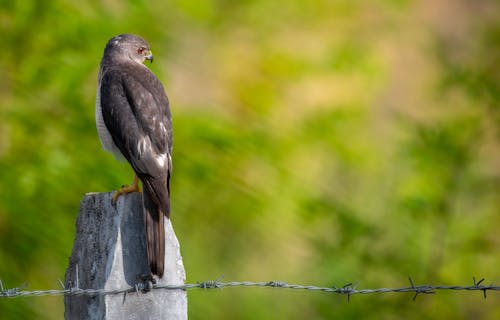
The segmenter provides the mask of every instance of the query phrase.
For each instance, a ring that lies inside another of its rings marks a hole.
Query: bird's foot
[[[147,293],[153,289],[153,285],[156,284],[156,279],[151,275],[153,274],[142,274],[137,276],[137,279],[139,283],[136,285],[136,288],[140,288],[141,289],[143,293]]]
[[[137,175],[135,175],[134,178],[133,182],[131,185],[127,186],[123,186],[113,194],[112,201],[113,199],[113,203],[116,203],[118,199],[121,195],[130,193],[135,192],[140,192],[139,184],[139,180]]]

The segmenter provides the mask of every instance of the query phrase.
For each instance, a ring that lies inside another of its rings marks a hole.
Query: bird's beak
[[[153,60],[153,55],[151,50],[150,50],[148,55],[144,57],[146,58],[145,59],[150,61],[152,64]]]

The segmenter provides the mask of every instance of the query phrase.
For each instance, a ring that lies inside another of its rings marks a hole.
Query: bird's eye
[[[145,47],[141,47],[137,50],[138,54],[142,55],[146,50],[146,48]]]

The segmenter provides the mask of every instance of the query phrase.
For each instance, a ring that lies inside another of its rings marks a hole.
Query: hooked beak
[[[152,64],[153,62],[153,56],[152,51],[149,51],[149,53],[146,57],[145,55],[145,60],[149,60]]]

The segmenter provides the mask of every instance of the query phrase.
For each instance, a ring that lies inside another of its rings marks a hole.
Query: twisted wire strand
[[[227,287],[268,287],[274,289],[289,289],[296,290],[317,291],[342,295],[346,295],[349,300],[352,295],[363,294],[406,293],[408,292],[415,293],[413,300],[420,294],[433,294],[437,291],[447,290],[456,291],[482,291],[485,299],[487,296],[487,291],[500,291],[500,286],[490,285],[482,285],[483,279],[477,282],[474,276],[472,285],[465,286],[455,285],[415,285],[411,277],[409,277],[410,287],[392,288],[358,289],[350,283],[340,287],[323,287],[311,285],[289,284],[285,282],[278,281],[258,282],[243,281],[241,282],[222,282],[220,279],[181,285],[163,285],[138,283],[135,287],[131,287],[118,289],[82,289],[77,286],[70,288],[64,288],[60,279],[59,282],[63,289],[57,290],[39,290],[29,291],[23,290],[19,287],[5,289],[0,279],[0,298],[8,298],[55,295],[72,296],[89,296],[112,295],[132,293],[147,292],[151,290],[181,290],[202,289],[206,290],[217,289],[221,289]]]

